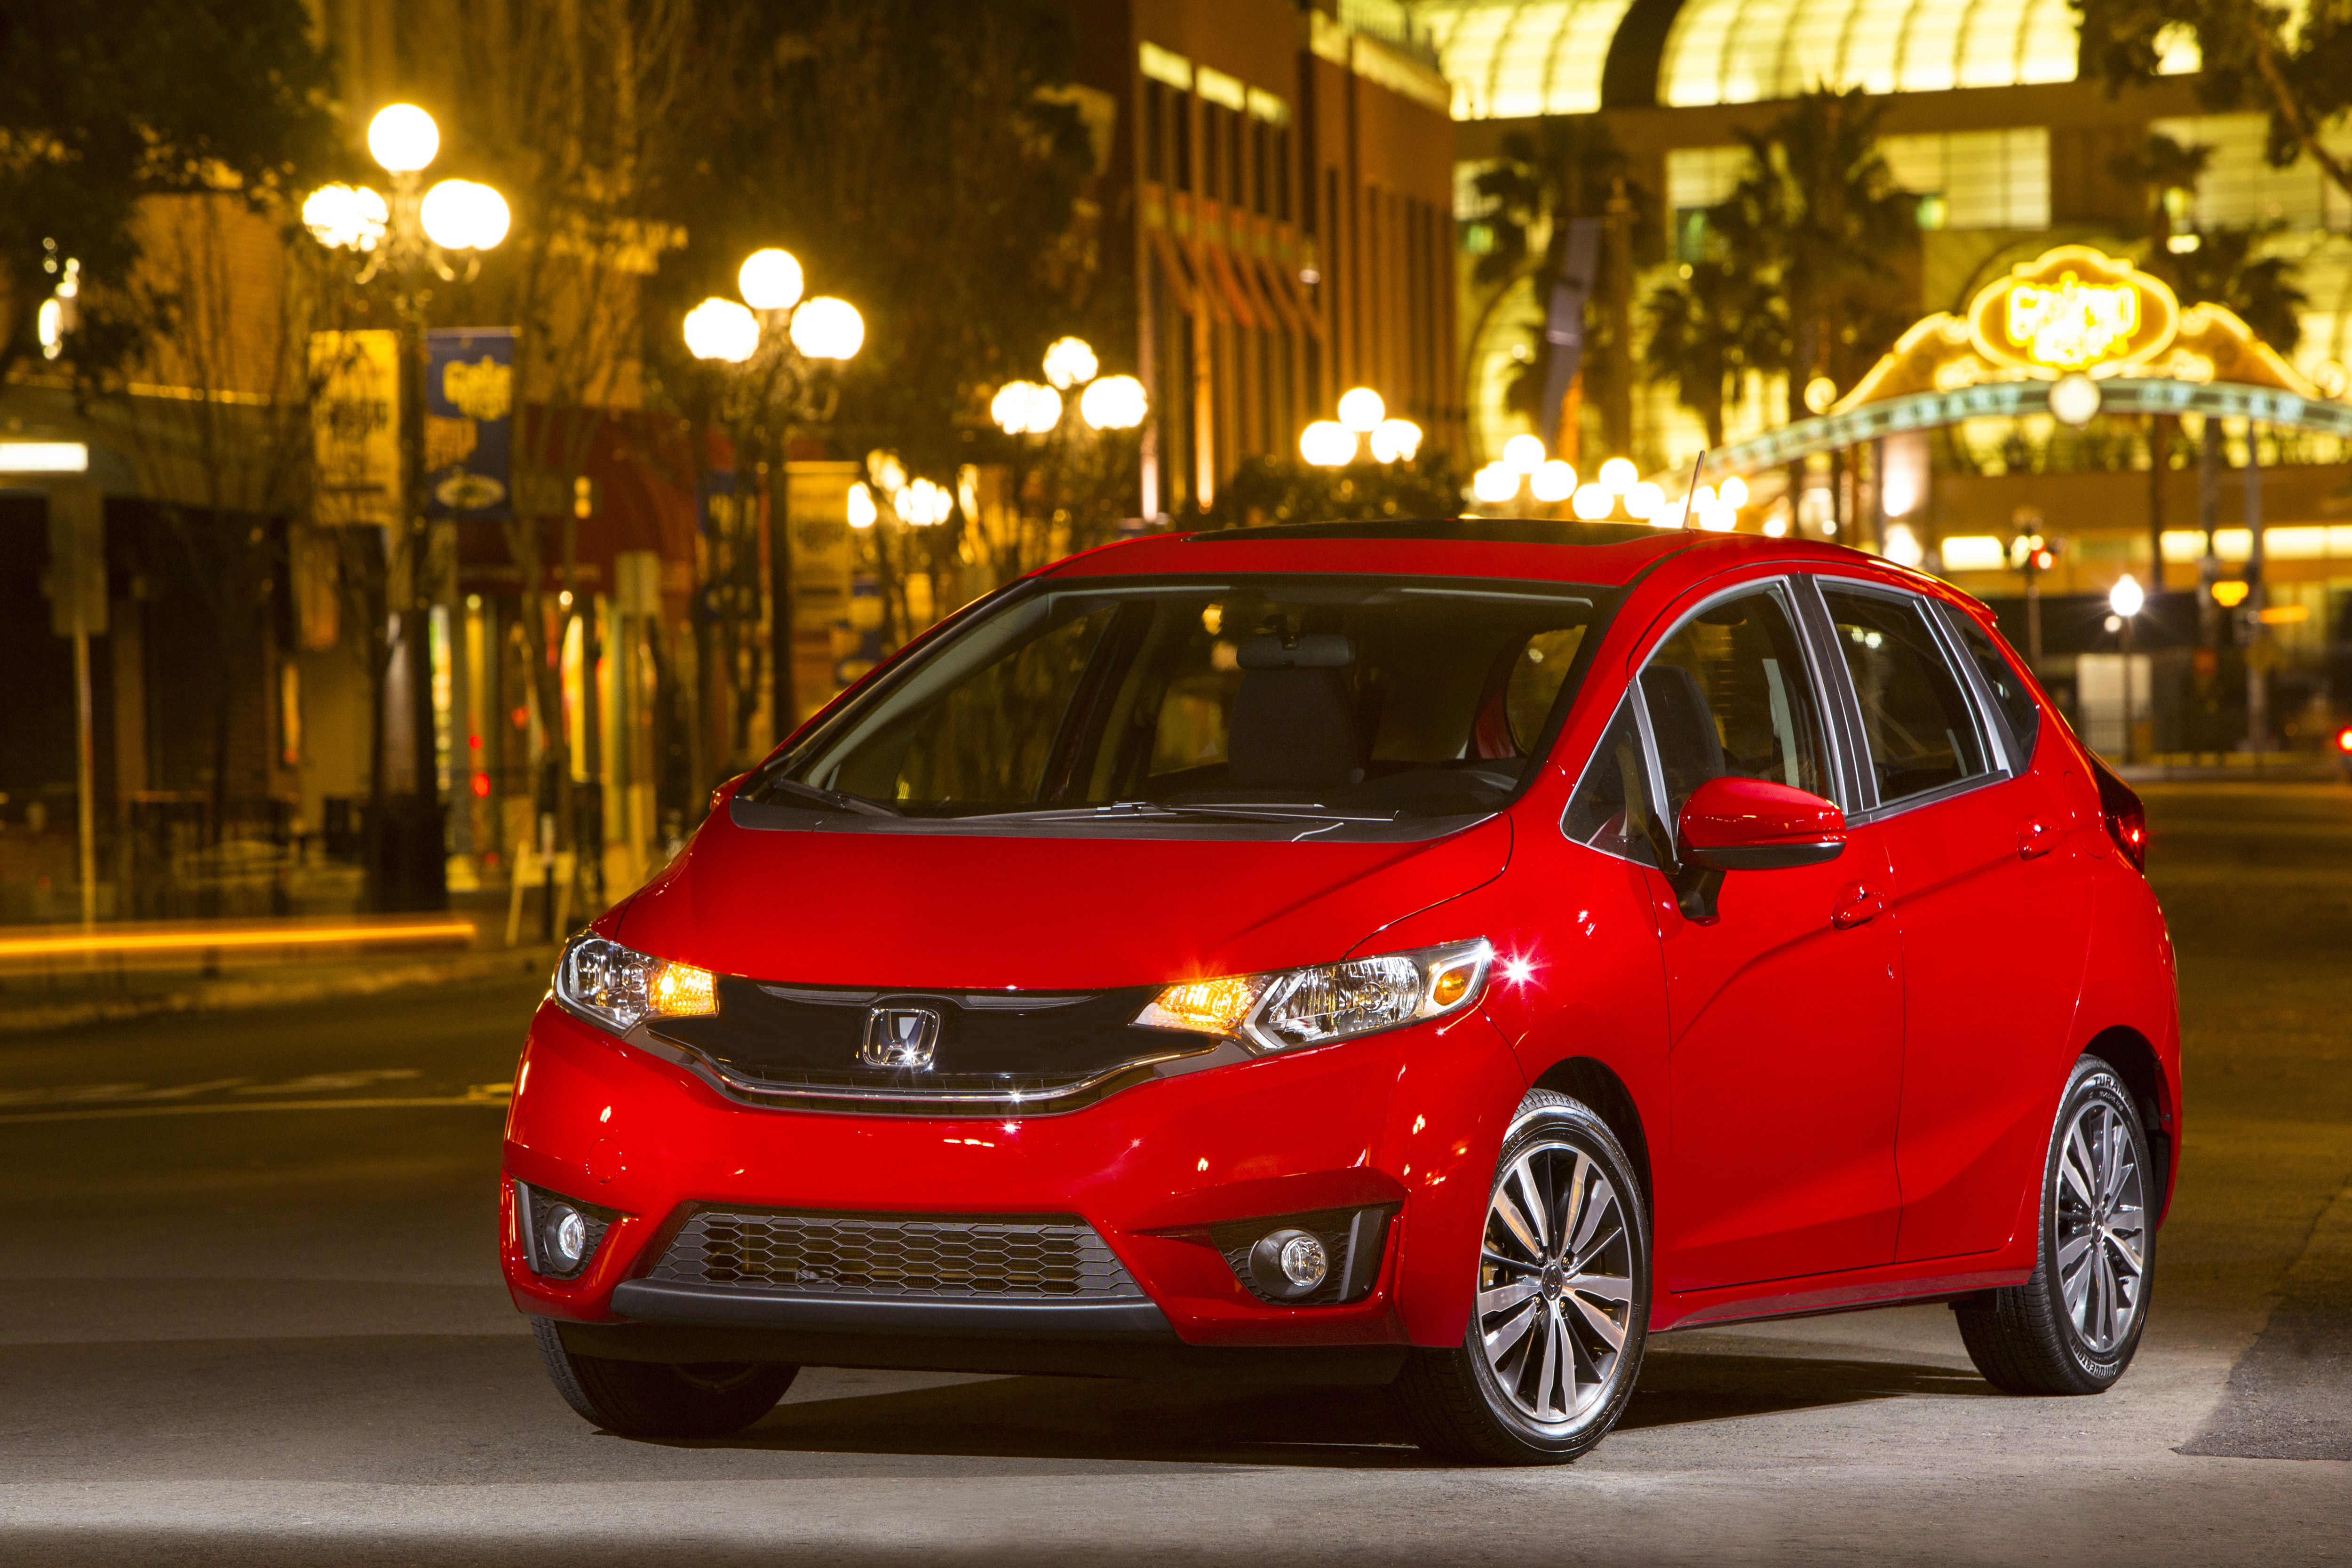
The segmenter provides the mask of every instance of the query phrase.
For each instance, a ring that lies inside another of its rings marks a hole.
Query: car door
[[[1895,1258],[1906,1262],[1988,1251],[2008,1242],[2038,1157],[2047,1108],[2042,1070],[2069,1025],[2087,936],[2070,837],[2060,834],[2058,791],[2020,750],[2026,742],[1995,704],[2003,695],[2038,709],[1988,639],[1975,657],[1961,640],[1960,620],[1921,595],[1886,586],[1824,578],[1818,584],[1860,721],[1875,802],[1869,819],[1884,835],[1893,874],[1891,917],[1903,953],[1906,1030],[1901,1112],[1895,1154],[1905,1201]],[[1974,657],[1990,658],[1999,670],[1972,668]]]
[[[1709,912],[1686,910],[1670,892],[1660,900],[1660,925],[1669,997],[1672,1157],[1660,1179],[1659,1260],[1669,1289],[1689,1290],[1864,1268],[1892,1258],[1899,1203],[1893,1160],[1901,1052],[1899,951],[1888,922],[1874,914],[1887,878],[1877,834],[1862,827],[1837,858],[1816,867],[1728,873]],[[1644,665],[1635,681],[1659,793],[1658,821],[1670,826],[1699,784],[1725,773],[1768,779],[1853,805],[1825,694],[1785,582],[1735,588],[1692,606]]]

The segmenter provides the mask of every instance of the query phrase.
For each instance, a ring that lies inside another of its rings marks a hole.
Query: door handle
[[[1837,929],[1846,930],[1867,922],[1883,913],[1885,906],[1882,895],[1875,889],[1864,885],[1849,889],[1832,913],[1832,923]]]
[[[2055,847],[2059,831],[2053,823],[2034,817],[2024,822],[2018,830],[2017,847],[2020,858],[2030,859],[2047,853]]]

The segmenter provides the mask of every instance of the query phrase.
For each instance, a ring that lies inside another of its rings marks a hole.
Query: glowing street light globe
[[[1094,380],[1098,368],[1097,357],[1090,345],[1077,337],[1066,336],[1052,342],[1044,354],[1042,367],[1048,382],[1056,389],[1064,390]]]
[[[1745,480],[1737,474],[1724,479],[1718,493],[1720,500],[1735,510],[1746,506],[1749,499],[1749,489]]]
[[[425,195],[417,215],[428,238],[445,250],[491,249],[502,241],[510,227],[510,212],[502,195],[489,185],[454,178],[437,183]]]
[[[1524,475],[1532,473],[1545,459],[1544,445],[1538,437],[1524,433],[1511,437],[1504,444],[1501,460],[1515,473]]]
[[[1580,486],[1573,494],[1571,504],[1576,517],[1585,521],[1597,521],[1606,518],[1614,508],[1615,497],[1601,484],[1595,482]]]
[[[1048,386],[1017,380],[1002,386],[991,403],[992,418],[1008,436],[1044,435],[1054,429],[1062,416],[1063,404],[1059,394]]]
[[[413,173],[427,167],[437,154],[439,141],[437,126],[428,112],[414,104],[395,103],[378,111],[370,123],[366,136],[370,153],[383,168],[394,174]]]
[[[1487,504],[1501,504],[1515,500],[1520,485],[1520,473],[1507,463],[1496,461],[1481,468],[1473,476],[1473,493],[1478,501]]]
[[[2127,574],[2118,579],[2111,589],[2109,597],[2110,608],[2115,615],[2126,620],[2140,613],[2146,603],[2146,593],[2133,576]]]
[[[1625,492],[1623,503],[1628,515],[1638,521],[1647,521],[1654,517],[1665,503],[1662,488],[1652,481],[1639,481]]]
[[[757,318],[743,304],[713,297],[688,311],[683,321],[684,339],[690,352],[698,359],[740,363],[749,359],[757,349],[761,331]]]
[[[1548,503],[1557,503],[1570,499],[1576,491],[1578,477],[1572,465],[1561,459],[1550,459],[1539,464],[1528,477],[1528,488],[1535,500]]]
[[[846,500],[846,521],[852,529],[870,529],[878,519],[878,510],[871,490],[864,481],[850,485]]]
[[[1596,480],[1612,496],[1621,496],[1627,493],[1638,480],[1639,473],[1634,464],[1627,458],[1618,457],[1603,461],[1596,476]]]
[[[313,237],[323,246],[365,252],[373,250],[385,235],[390,217],[388,205],[382,195],[370,188],[331,184],[312,192],[303,204],[302,220]]]
[[[1080,395],[1080,412],[1087,424],[1095,430],[1130,429],[1141,425],[1148,412],[1148,399],[1142,384],[1136,377],[1121,374],[1092,380]]]
[[[1343,394],[1338,404],[1339,423],[1346,429],[1357,435],[1369,434],[1378,426],[1386,416],[1385,405],[1380,395],[1369,387],[1359,386]]]
[[[801,301],[805,281],[801,265],[790,252],[775,247],[764,247],[751,254],[739,268],[738,290],[743,301],[753,310],[762,311],[789,310]]]
[[[789,325],[792,342],[803,354],[810,358],[845,360],[855,357],[862,345],[865,330],[861,314],[847,301],[830,297],[816,297],[799,306]]]
[[[1412,460],[1423,437],[1420,427],[1409,420],[1391,418],[1382,420],[1370,434],[1369,447],[1373,458],[1383,464]]]
[[[1329,420],[1318,420],[1306,426],[1298,439],[1301,458],[1310,465],[1333,468],[1345,466],[1356,459],[1358,442],[1357,434],[1339,422]]]

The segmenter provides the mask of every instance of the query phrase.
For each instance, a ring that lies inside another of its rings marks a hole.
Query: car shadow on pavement
[[[1275,1387],[1021,1376],[901,1392],[787,1403],[733,1439],[671,1443],[673,1447],[847,1454],[953,1456],[1358,1468],[1402,1468],[1427,1466],[1391,1391],[1385,1387]],[[1900,1363],[1768,1356],[1675,1353],[1651,1357],[1619,1430],[1675,1426],[1911,1396],[1990,1394],[1990,1387],[1972,1372]]]

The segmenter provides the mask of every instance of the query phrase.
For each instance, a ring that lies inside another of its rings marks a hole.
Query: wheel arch
[[[1543,1072],[1530,1087],[1565,1094],[1589,1106],[1609,1127],[1633,1162],[1643,1188],[1643,1205],[1655,1216],[1654,1182],[1647,1137],[1636,1101],[1622,1078],[1605,1063],[1590,1057],[1576,1057],[1556,1062]]]
[[[2177,1166],[2176,1139],[2173,1135],[2177,1114],[2160,1058],[2153,1043],[2137,1028],[2119,1024],[2100,1031],[2085,1044],[2082,1053],[2105,1061],[2122,1079],[2139,1110],[2145,1131],[2162,1175],[2163,1201],[2156,1220],[2160,1224],[2169,1207]]]

